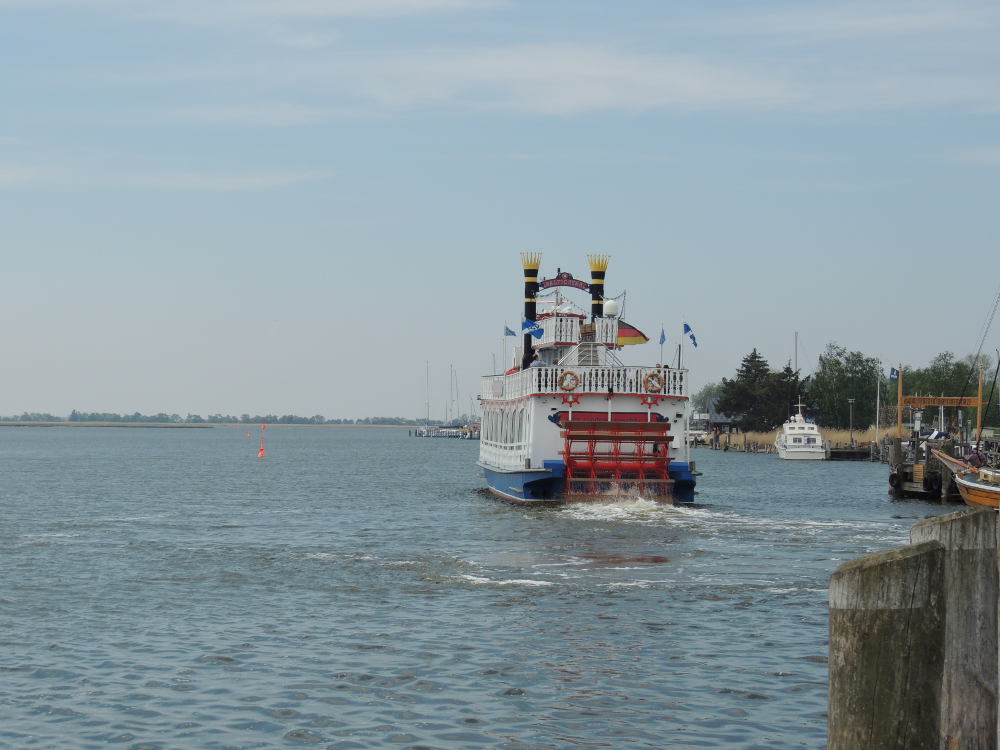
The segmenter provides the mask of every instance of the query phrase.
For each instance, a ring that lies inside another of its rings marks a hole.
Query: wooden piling
[[[918,523],[911,530],[911,544],[937,541],[945,547],[944,595],[945,607],[944,669],[941,696],[940,748],[972,748],[994,750],[997,746],[998,651],[997,620],[998,582],[997,557],[997,512],[991,509],[981,508],[960,511]]]
[[[893,438],[889,440],[889,448],[888,452],[889,456],[888,460],[890,467],[895,467],[903,463],[903,456],[900,438]]]
[[[830,590],[829,727],[827,747],[831,750],[912,750],[937,750],[941,733],[941,691],[944,662],[945,598],[943,591],[946,550],[941,542],[931,541],[881,553],[842,564],[832,575]]]
[[[995,750],[998,746],[998,593],[998,516],[992,509],[968,509],[915,524],[909,546],[846,563],[835,570],[830,587],[830,661],[829,748],[922,748]]]

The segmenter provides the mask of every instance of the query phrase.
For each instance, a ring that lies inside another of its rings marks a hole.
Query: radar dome
[[[603,302],[603,312],[604,316],[613,318],[618,316],[620,310],[620,306],[618,301],[614,299],[610,299]]]

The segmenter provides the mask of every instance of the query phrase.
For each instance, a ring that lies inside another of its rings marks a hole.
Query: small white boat
[[[820,431],[814,422],[807,421],[802,413],[803,405],[800,398],[798,405],[799,412],[793,415],[783,424],[775,443],[779,458],[794,460],[826,460],[826,451]]]

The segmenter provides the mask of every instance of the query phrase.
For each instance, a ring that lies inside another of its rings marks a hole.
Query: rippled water
[[[735,748],[824,747],[826,727],[827,587],[830,573],[841,561],[904,543],[913,521],[951,508],[889,501],[885,466],[865,463],[794,463],[767,456],[695,451],[701,476],[697,507],[676,509],[643,501],[544,509],[515,507],[484,496],[474,463],[478,442],[409,438],[405,429],[269,427],[266,460],[257,459],[257,433],[228,429],[0,428],[0,747],[238,748],[304,747],[345,748]]]

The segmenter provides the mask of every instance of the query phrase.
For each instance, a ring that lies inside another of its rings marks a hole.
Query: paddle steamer
[[[524,335],[507,372],[483,377],[480,396],[482,419],[479,465],[483,470],[491,493],[519,503],[543,503],[617,499],[639,497],[660,502],[689,503],[694,500],[695,474],[686,437],[690,414],[687,370],[658,365],[628,366],[621,361],[622,346],[649,341],[646,336],[620,319],[620,301],[604,297],[605,275],[610,255],[588,255],[591,277],[590,284],[558,269],[554,278],[538,280],[541,254],[521,254],[524,274]],[[562,289],[590,290],[590,310],[576,307],[562,298]],[[542,289],[549,291],[554,299],[538,298]]]

